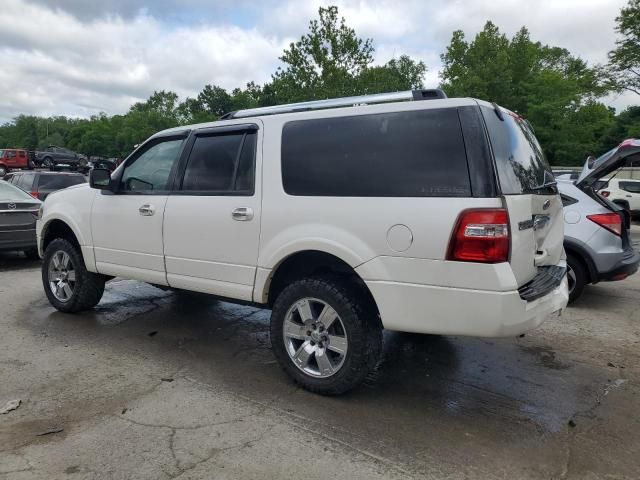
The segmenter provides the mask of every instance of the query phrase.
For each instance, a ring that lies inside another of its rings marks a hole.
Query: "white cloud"
[[[165,89],[175,91],[183,97],[197,93],[206,83],[214,83],[228,89],[243,85],[250,80],[266,81],[276,65],[278,56],[284,46],[281,40],[252,29],[245,29],[232,25],[170,26],[148,15],[139,15],[131,19],[112,17],[83,21],[61,10],[55,11],[14,0],[5,0],[0,14],[0,60],[3,65],[0,75],[3,87],[0,91],[0,119],[6,120],[19,113],[87,115],[101,111],[116,113],[125,111],[132,102],[146,98],[155,90]]]
[[[252,80],[264,83],[275,69],[283,48],[306,32],[309,20],[315,17],[319,5],[338,4],[341,13],[360,36],[374,38],[377,64],[405,53],[426,62],[429,70],[425,84],[431,87],[438,83],[439,57],[455,29],[462,29],[470,39],[489,18],[509,36],[526,24],[534,40],[564,47],[592,63],[603,63],[615,40],[614,19],[625,0],[558,0],[553,2],[518,0],[266,0],[260,3],[247,0],[104,0],[97,2],[82,0],[3,0],[0,15],[0,121],[5,121],[20,113],[81,115],[86,116],[102,111],[109,113],[122,113],[134,102],[146,98],[156,89],[174,90],[181,96],[194,95],[208,82],[232,89]],[[637,101],[637,96],[610,96],[605,101],[619,109]]]

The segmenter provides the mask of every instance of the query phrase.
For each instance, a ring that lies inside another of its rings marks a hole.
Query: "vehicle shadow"
[[[24,253],[17,251],[0,251],[0,272],[5,271],[23,270],[33,268],[39,268],[41,261],[39,260],[33,260],[26,257]]]

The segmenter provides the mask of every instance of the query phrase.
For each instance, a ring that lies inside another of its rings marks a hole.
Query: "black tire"
[[[28,259],[33,260],[38,260],[40,259],[38,251],[39,250],[35,247],[23,251],[25,255]]]
[[[0,179],[1,179],[6,175],[8,171],[6,167],[4,165],[0,165]]]
[[[306,278],[291,283],[278,296],[273,306],[270,328],[272,348],[282,368],[302,387],[313,392],[326,395],[338,395],[354,388],[360,384],[375,367],[379,360],[382,344],[382,331],[376,309],[358,287],[338,278],[321,276]],[[335,374],[324,378],[315,377],[298,368],[288,353],[283,336],[284,323],[288,312],[298,301],[305,298],[314,298],[326,303],[333,308],[340,318],[348,341],[348,347],[342,364]]]
[[[42,167],[52,169],[54,165],[52,159],[49,157],[45,157],[42,161],[41,165]]]
[[[105,281],[105,276],[87,271],[82,255],[78,248],[66,239],[57,238],[48,245],[44,253],[42,268],[42,279],[45,292],[49,301],[57,310],[68,313],[73,313],[91,309],[99,303],[104,291]],[[63,252],[68,255],[75,271],[75,285],[72,293],[68,300],[64,301],[60,301],[54,294],[51,289],[49,283],[49,271],[51,264],[52,257],[59,252]]]
[[[569,289],[569,303],[572,303],[582,295],[584,288],[587,283],[587,273],[583,264],[579,258],[573,255],[568,255],[567,258],[568,273]]]

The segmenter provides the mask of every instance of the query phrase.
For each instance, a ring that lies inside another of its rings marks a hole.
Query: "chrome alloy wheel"
[[[328,304],[321,300],[313,298],[303,298],[295,303],[287,312],[283,326],[283,338],[288,355],[296,366],[308,375],[318,378],[327,378],[338,372],[344,363],[348,349],[348,340],[343,323],[336,311]]]
[[[59,250],[54,253],[49,262],[48,275],[50,289],[56,299],[62,302],[67,302],[72,297],[76,281],[76,273],[70,257],[66,252]]]
[[[576,276],[574,270],[569,266],[567,266],[567,274],[568,286],[568,290],[570,294],[572,293],[575,287],[576,283]]]

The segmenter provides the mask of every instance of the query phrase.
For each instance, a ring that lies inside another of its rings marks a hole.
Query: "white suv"
[[[634,216],[640,215],[640,180],[635,180],[618,178],[614,178],[609,180],[603,180],[599,188],[599,193],[604,197],[628,210]]]
[[[134,151],[113,174],[97,168],[90,173],[90,186],[73,187],[51,195],[45,203],[38,226],[44,288],[53,307],[68,313],[92,308],[100,301],[106,280],[116,275],[169,287],[209,293],[225,299],[272,308],[271,339],[274,352],[285,370],[307,390],[334,395],[357,386],[378,362],[383,329],[448,335],[515,336],[538,326],[549,314],[563,310],[568,300],[564,251],[562,202],[539,145],[525,119],[494,104],[467,98],[449,99],[438,89],[312,102],[234,112],[217,122],[171,129],[156,134]]]

